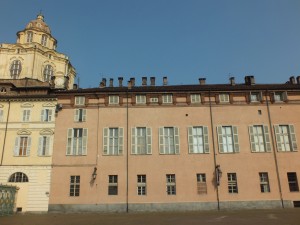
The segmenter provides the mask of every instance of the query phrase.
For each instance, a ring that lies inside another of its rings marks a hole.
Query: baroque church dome
[[[40,31],[44,32],[48,34],[51,34],[51,31],[49,27],[44,21],[44,16],[42,14],[38,14],[36,19],[31,21],[27,24],[25,29],[28,30],[26,29],[31,29]]]

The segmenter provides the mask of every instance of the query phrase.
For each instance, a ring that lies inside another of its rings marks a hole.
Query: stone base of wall
[[[133,212],[150,212],[173,211],[195,211],[214,210],[218,210],[218,206],[217,202],[193,202],[189,203],[150,203],[136,204],[132,203],[128,205],[128,211]],[[127,204],[63,204],[49,204],[49,212],[105,212],[103,213],[112,212],[127,212]],[[220,210],[228,210],[251,209],[261,209],[282,208],[281,201],[272,200],[270,201],[242,201],[224,202],[220,202]],[[284,201],[284,208],[293,208],[293,202],[291,201]]]

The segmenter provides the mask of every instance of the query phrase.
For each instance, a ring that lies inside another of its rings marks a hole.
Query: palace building
[[[119,77],[116,85],[113,79],[101,81],[98,87],[78,89],[74,82],[76,73],[67,56],[56,51],[57,41],[52,35],[41,14],[37,19],[29,22],[25,29],[17,33],[17,44],[1,44],[0,51],[0,155],[0,183],[7,186],[11,185],[18,188],[17,196],[14,204],[16,211],[28,212],[33,211],[80,212],[177,211],[258,208],[288,208],[300,206],[300,196],[298,178],[300,172],[298,142],[300,135],[300,77],[290,77],[285,84],[256,84],[254,76],[246,75],[242,82],[238,82],[232,77],[227,84],[207,84],[205,78],[200,78],[198,84],[186,85],[168,85],[168,78],[164,76],[162,85],[157,85],[155,77],[142,77],[140,84],[133,78],[123,84],[123,78]]]

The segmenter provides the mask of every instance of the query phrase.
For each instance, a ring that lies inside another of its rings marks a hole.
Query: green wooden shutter
[[[26,152],[26,156],[30,156],[31,144],[31,137],[27,137],[27,145]]]
[[[108,155],[108,151],[109,139],[108,141],[109,135],[109,128],[103,128],[103,153],[104,155]]]
[[[164,147],[164,127],[160,127],[159,130],[159,148],[160,154],[165,154]]]
[[[266,152],[271,152],[272,148],[271,147],[271,142],[270,137],[269,130],[268,126],[264,125],[266,126],[263,126],[264,130],[265,146]]]
[[[20,137],[16,137],[15,141],[14,152],[14,156],[19,156],[19,151],[20,141]]]
[[[40,136],[39,139],[38,152],[38,156],[42,156],[43,142],[43,136]]]
[[[259,92],[259,101],[263,101],[263,93],[261,92]]]
[[[219,152],[222,153],[224,152],[223,141],[222,126],[217,126],[218,141],[219,147]]]
[[[137,154],[136,147],[136,129],[137,128],[133,127],[131,129],[131,153],[133,154]]]
[[[152,154],[152,132],[151,128],[147,127],[146,129],[147,143],[147,154]]]
[[[248,129],[249,132],[250,146],[252,152],[256,152],[255,138],[254,137],[253,130],[253,126],[249,126]]]
[[[43,108],[41,111],[41,120],[43,123],[44,119],[45,111]],[[24,112],[23,113],[24,115]],[[24,121],[24,120],[23,119],[23,121]]]
[[[75,109],[74,114],[74,121],[77,122],[79,121],[79,109]]]
[[[88,129],[86,128],[83,129],[82,145],[82,155],[86,155],[87,153],[87,143],[88,133]]]
[[[50,136],[49,139],[49,144],[48,155],[51,156],[53,151],[53,136]]]
[[[297,151],[297,145],[296,136],[295,132],[294,125],[289,125],[290,138],[291,142],[292,151]]]
[[[74,132],[72,128],[69,128],[67,132],[67,150],[66,155],[71,155],[72,148],[73,132]]]
[[[209,141],[208,132],[208,128],[207,126],[203,126],[203,135],[204,147],[204,151],[205,153],[209,153]]]
[[[189,153],[194,153],[193,146],[193,127],[188,127],[188,139]]]
[[[275,133],[276,141],[277,150],[280,151],[282,151],[282,147],[280,141],[280,136],[279,125],[274,125],[274,129]]]
[[[282,93],[283,97],[283,101],[287,101],[288,100],[288,96],[286,91]]]
[[[123,144],[124,138],[123,139],[124,134],[123,133],[124,129],[122,128],[118,128],[119,130],[118,134],[119,133],[118,141],[119,139],[119,147],[118,154],[121,155],[123,154],[123,146],[124,142]]]
[[[234,148],[234,152],[240,152],[239,144],[238,135],[238,130],[237,126],[232,126],[233,134]]]
[[[82,121],[85,122],[86,120],[86,109],[82,109]]]
[[[178,127],[174,127],[174,138],[175,144],[174,142],[175,148],[175,154],[179,154],[180,152],[180,144],[179,133],[179,129]]]

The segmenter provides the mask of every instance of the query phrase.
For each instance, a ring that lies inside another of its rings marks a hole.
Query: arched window
[[[41,43],[43,46],[46,46],[47,42],[47,37],[44,33],[42,36]]]
[[[48,65],[45,66],[43,74],[44,76],[44,81],[50,81],[52,76],[54,75],[54,71],[52,66],[48,64]]]
[[[27,43],[31,43],[33,38],[33,32],[29,31],[28,33],[27,31]]]
[[[27,175],[21,172],[17,172],[13,174],[12,174],[9,179],[9,182],[28,182],[28,178]]]
[[[20,60],[14,60],[11,65],[10,70],[10,74],[12,78],[13,79],[19,78],[18,77],[20,74],[22,69],[21,62]]]

